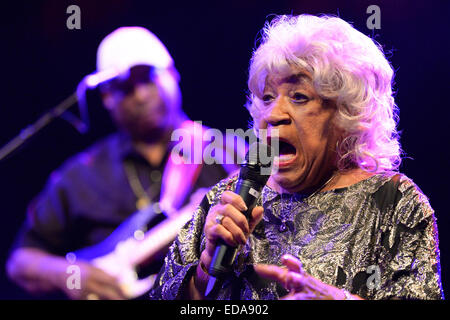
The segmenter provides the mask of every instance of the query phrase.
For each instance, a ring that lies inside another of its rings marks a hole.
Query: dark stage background
[[[401,171],[413,179],[430,199],[438,220],[444,289],[449,290],[450,253],[449,216],[445,201],[449,201],[450,189],[448,168],[449,108],[449,60],[450,1],[294,1],[231,0],[217,2],[209,1],[65,1],[50,1],[4,1],[1,8],[2,74],[0,118],[0,145],[4,145],[22,129],[74,91],[82,77],[95,70],[95,58],[97,46],[102,38],[119,26],[136,25],[147,27],[161,38],[171,52],[181,76],[184,109],[191,119],[198,120],[213,128],[246,128],[250,117],[244,107],[248,63],[259,32],[265,21],[275,14],[325,13],[339,15],[364,33],[375,37],[384,47],[396,71],[396,97],[400,110],[401,141],[408,158],[404,160]],[[58,119],[46,128],[21,150],[0,163],[1,218],[0,243],[0,299],[19,299],[30,298],[6,279],[4,267],[9,248],[18,229],[24,219],[27,204],[43,187],[49,174],[65,160],[113,130],[108,114],[101,107],[95,91],[89,95],[92,129],[87,135],[81,135],[65,121]],[[366,27],[367,6],[377,4],[381,10],[381,29],[374,32]],[[81,8],[81,30],[68,30],[66,8],[75,3]]]

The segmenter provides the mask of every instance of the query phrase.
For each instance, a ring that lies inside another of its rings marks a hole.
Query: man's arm
[[[7,262],[6,268],[8,276],[15,282],[29,292],[35,294],[39,294],[60,291],[64,292],[70,299],[88,299],[92,298],[99,299],[124,299],[126,298],[116,278],[86,262],[78,261],[72,264],[63,257],[50,254],[40,249],[28,247],[14,249]],[[69,278],[72,274],[69,268],[72,265],[76,266],[79,271],[79,287],[70,286],[68,282]]]
[[[68,263],[64,258],[52,255],[40,249],[34,248],[18,248],[13,251],[8,260],[6,266],[7,273],[11,280],[12,280],[29,292],[35,294],[54,292],[55,291],[62,288],[63,279],[67,276],[66,272]]]

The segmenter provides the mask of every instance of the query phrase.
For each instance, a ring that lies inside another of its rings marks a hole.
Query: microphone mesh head
[[[270,167],[272,164],[274,155],[273,152],[272,147],[264,143],[260,142],[255,142],[249,147],[249,151],[247,152],[245,160],[246,160],[247,164],[256,165],[264,167]]]
[[[239,179],[247,180],[251,180],[258,183],[262,186],[264,186],[269,178],[272,164],[273,160],[273,152],[272,148],[268,145],[264,143],[253,143],[250,147],[248,152],[246,155],[246,160],[242,166],[241,171],[240,169]]]

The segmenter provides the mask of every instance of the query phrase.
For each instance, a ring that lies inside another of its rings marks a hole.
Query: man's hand
[[[127,299],[117,279],[100,269],[86,262],[77,262],[74,264],[80,268],[81,282],[79,289],[73,288],[68,288],[67,281],[68,274],[65,275],[59,284],[59,286],[66,294],[69,298],[79,300],[83,299],[94,300],[120,300]]]
[[[10,278],[15,282],[32,294],[36,294],[53,292],[59,290],[63,292],[71,299],[124,299],[126,298],[116,278],[93,266],[87,262],[81,261],[74,263],[69,263],[64,257],[56,256],[37,248],[19,248],[14,251],[8,261],[7,266],[7,271]],[[71,288],[68,284],[68,280],[71,275],[68,271],[70,266],[75,266],[79,268],[80,282],[80,288]]]

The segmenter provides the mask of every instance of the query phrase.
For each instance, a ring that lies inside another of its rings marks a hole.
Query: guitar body
[[[130,299],[140,297],[151,289],[156,278],[156,273],[139,280],[138,271],[139,266],[157,256],[173,242],[179,231],[192,217],[192,215],[207,190],[201,189],[192,195],[188,204],[175,213],[145,233],[143,231],[148,223],[154,216],[158,214],[153,211],[151,206],[135,213],[126,220],[108,237],[98,244],[74,252],[77,259],[88,261],[98,268],[118,279],[125,294]]]

